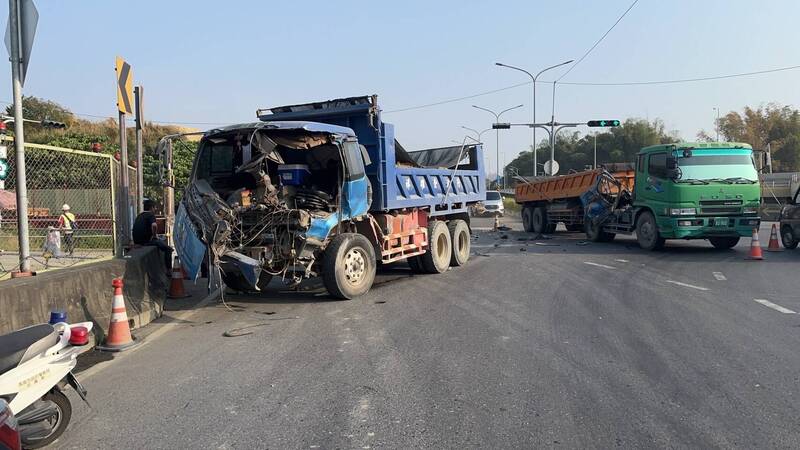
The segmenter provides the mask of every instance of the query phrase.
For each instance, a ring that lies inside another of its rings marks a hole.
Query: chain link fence
[[[114,255],[115,244],[119,238],[117,187],[121,163],[109,155],[36,144],[25,144],[26,172],[30,255],[31,270],[38,271],[45,269],[69,267],[78,263],[109,258]],[[16,182],[17,168],[12,139],[5,139],[0,145],[8,146],[9,175],[0,185],[0,278],[7,278],[10,272],[19,268],[18,229],[16,207]],[[131,219],[136,216],[136,168],[129,167]],[[71,215],[65,215],[63,210],[67,204]]]

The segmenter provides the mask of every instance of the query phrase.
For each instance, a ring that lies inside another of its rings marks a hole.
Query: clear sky
[[[288,2],[156,1],[116,2],[104,0],[59,1],[35,0],[41,16],[24,93],[54,100],[78,113],[115,116],[114,56],[121,55],[133,66],[135,82],[146,86],[146,118],[156,121],[226,123],[253,120],[255,108],[376,93],[384,110],[389,111],[478,93],[527,81],[524,74],[494,66],[495,60],[536,71],[561,61],[578,58],[611,26],[632,0],[604,1],[395,1],[300,1]],[[677,79],[755,71],[800,64],[800,5],[799,1],[641,0],[603,42],[561,81],[570,82],[614,82]],[[700,128],[713,133],[714,106],[726,111],[772,102],[800,106],[800,69],[736,79],[656,86],[559,86],[556,92],[556,120],[580,122],[595,118],[660,118],[683,137],[692,139]],[[464,136],[462,125],[481,129],[489,127],[493,117],[470,106],[474,104],[497,110],[524,103],[525,107],[508,113],[504,119],[521,122],[531,120],[531,89],[529,85],[477,98],[424,109],[386,114],[383,119],[396,123],[398,139],[409,149],[448,145]],[[521,128],[501,133],[501,151],[507,161],[530,143],[530,130]],[[551,107],[551,85],[537,85],[537,120],[548,121]],[[0,101],[11,99],[10,66],[0,72]],[[492,131],[484,135],[490,155],[494,155],[494,137]],[[554,70],[540,78],[547,82],[563,73]]]

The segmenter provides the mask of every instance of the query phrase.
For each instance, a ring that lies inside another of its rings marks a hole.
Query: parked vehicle
[[[574,231],[583,228],[591,241],[611,241],[616,234],[636,234],[640,247],[650,250],[662,248],[666,239],[708,239],[716,248],[731,248],[737,244],[741,236],[749,236],[760,224],[759,212],[760,189],[752,149],[747,143],[682,143],[645,147],[637,156],[636,170],[613,174],[601,169],[583,172],[516,186],[515,200],[523,206],[523,223],[527,231],[552,232],[559,221]]]
[[[21,441],[18,427],[18,423],[10,407],[6,401],[0,398],[0,449],[17,450],[21,450]]]
[[[208,246],[211,264],[219,266],[226,286],[244,292],[262,289],[275,275],[296,284],[306,277],[319,276],[332,296],[348,299],[367,293],[373,283],[377,263],[387,264],[405,259],[415,272],[438,273],[467,262],[470,252],[469,207],[486,197],[482,151],[480,144],[408,152],[395,140],[393,124],[382,122],[376,96],[351,98],[258,110],[259,121],[210,130],[201,139],[188,187],[176,219],[176,247],[191,277],[195,276]]]
[[[486,191],[486,199],[476,204],[473,210],[473,216],[480,217],[488,216],[493,217],[497,216],[502,218],[504,215],[504,207],[502,195],[497,191]]]
[[[62,390],[68,385],[72,386],[84,401],[86,392],[72,373],[82,346],[88,342],[88,334],[92,327],[91,321],[71,325],[64,323],[34,325],[0,337],[0,398],[5,399],[16,417],[22,447],[31,449],[45,446],[56,440],[67,429],[71,416],[71,403]]]
[[[788,249],[793,249],[797,247],[800,242],[800,187],[795,192],[790,202],[783,206],[779,215],[781,237],[783,246]]]

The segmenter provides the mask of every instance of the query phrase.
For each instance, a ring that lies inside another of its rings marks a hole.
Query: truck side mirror
[[[666,171],[670,171],[674,170],[678,168],[677,159],[677,158],[671,155],[668,155],[666,159]]]

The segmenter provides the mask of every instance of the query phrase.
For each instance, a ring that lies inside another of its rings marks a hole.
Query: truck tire
[[[783,246],[787,249],[795,249],[800,241],[797,236],[794,235],[791,225],[784,225],[781,229],[781,238]]]
[[[637,219],[636,224],[636,230],[637,240],[641,248],[649,251],[663,249],[666,240],[660,236],[655,218],[650,211],[643,211]]]
[[[353,299],[366,293],[371,287],[374,281],[376,272],[376,260],[373,246],[367,238],[360,234],[354,233],[344,233],[335,236],[324,252],[322,264],[322,277],[324,286],[333,297],[341,299]]]
[[[444,272],[450,267],[451,251],[452,245],[448,228],[444,222],[437,220],[431,220],[428,225],[428,237],[429,243],[427,251],[421,257],[422,266],[426,273],[435,274]]]
[[[615,234],[609,232],[603,231],[601,226],[595,225],[591,219],[587,218],[584,225],[585,232],[588,240],[592,242],[611,242],[615,238]]]
[[[522,217],[523,227],[524,231],[529,232],[533,232],[533,208],[529,206],[525,206],[522,211]]]
[[[452,253],[450,263],[451,266],[461,266],[467,263],[470,256],[471,244],[471,237],[469,227],[465,221],[458,219],[456,220],[451,220],[448,224],[448,228],[451,240]]]
[[[717,249],[729,249],[737,245],[741,237],[735,236],[737,237],[715,237],[709,238],[710,243]]]
[[[546,233],[548,225],[546,211],[545,207],[538,207],[533,210],[532,223],[533,231],[538,234]]]

